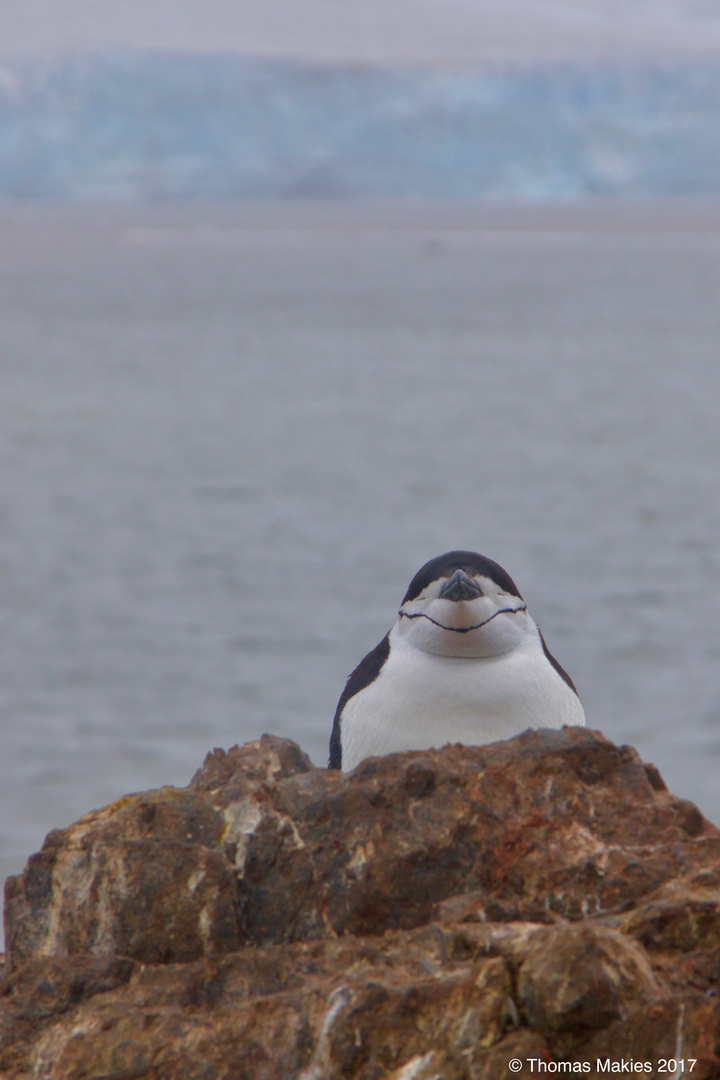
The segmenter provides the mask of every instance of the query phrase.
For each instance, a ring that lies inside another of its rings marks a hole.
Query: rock
[[[645,951],[620,932],[589,923],[543,927],[531,936],[519,967],[517,989],[519,1004],[531,1027],[550,1037],[557,1032],[581,1033],[604,1028],[623,1015],[631,1007],[662,1001],[667,995],[661,982],[655,975]]]
[[[274,737],[209,755],[190,785],[129,796],[51,835],[6,890],[7,971],[0,986],[0,1074],[9,1079],[77,1080],[87,1077],[247,1080],[356,1078],[360,1080],[501,1080],[516,1057],[527,1071],[589,1062],[598,1076],[598,1060],[695,1057],[693,1078],[719,1077],[720,833],[692,805],[669,794],[656,770],[631,751],[585,729],[528,732],[508,742],[370,759],[349,775],[315,768],[295,744]]]
[[[166,789],[128,797],[83,818],[67,830],[50,832],[40,853],[31,857],[22,877],[9,879],[5,890],[8,963],[12,971],[24,960],[40,956],[121,955],[152,963],[190,960],[209,952],[233,950],[239,946],[237,880],[219,842],[224,826],[223,816],[203,796],[193,790]]]

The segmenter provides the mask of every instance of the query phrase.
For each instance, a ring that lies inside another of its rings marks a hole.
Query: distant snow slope
[[[172,53],[127,52],[8,64],[0,72],[0,197],[127,200],[223,196],[289,198],[561,199],[599,194],[632,197],[720,194],[720,61],[538,66],[376,67]]]
[[[0,0],[0,47],[4,53],[32,53],[62,49],[99,49],[133,47],[238,51],[331,60],[459,62],[495,59],[608,58],[667,55],[720,55],[720,5],[714,0],[438,0],[264,0],[73,0]]]

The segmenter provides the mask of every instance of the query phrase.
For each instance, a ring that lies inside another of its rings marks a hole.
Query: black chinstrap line
[[[520,607],[522,608],[508,609],[502,609],[493,614],[490,618],[479,624],[467,627],[459,628],[445,626],[423,613],[408,614],[401,610],[398,613],[400,617],[404,617],[410,619],[424,618],[440,628],[449,631],[459,633],[466,633],[476,629],[482,628],[499,615],[505,613],[521,613],[527,611],[527,606]]]

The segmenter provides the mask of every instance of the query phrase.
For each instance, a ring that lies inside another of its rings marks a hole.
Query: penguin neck
[[[499,612],[480,627],[465,629],[455,629],[441,625],[424,616],[409,616],[401,611],[389,638],[393,646],[411,649],[422,654],[450,660],[483,662],[502,659],[519,651],[543,651],[538,628],[525,608],[517,610]]]

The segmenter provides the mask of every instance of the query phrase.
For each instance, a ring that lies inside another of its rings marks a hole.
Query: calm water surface
[[[415,214],[267,211],[260,213],[195,209],[120,214],[5,210],[0,216],[0,874],[18,872],[49,830],[129,791],[187,782],[207,751],[272,732],[295,739],[322,765],[335,704],[347,673],[390,627],[409,579],[425,560],[450,548],[475,548],[504,564],[518,583],[551,648],[579,686],[590,725],[655,761],[671,787],[720,822],[720,507],[718,475],[720,456],[720,212],[589,213]]]

